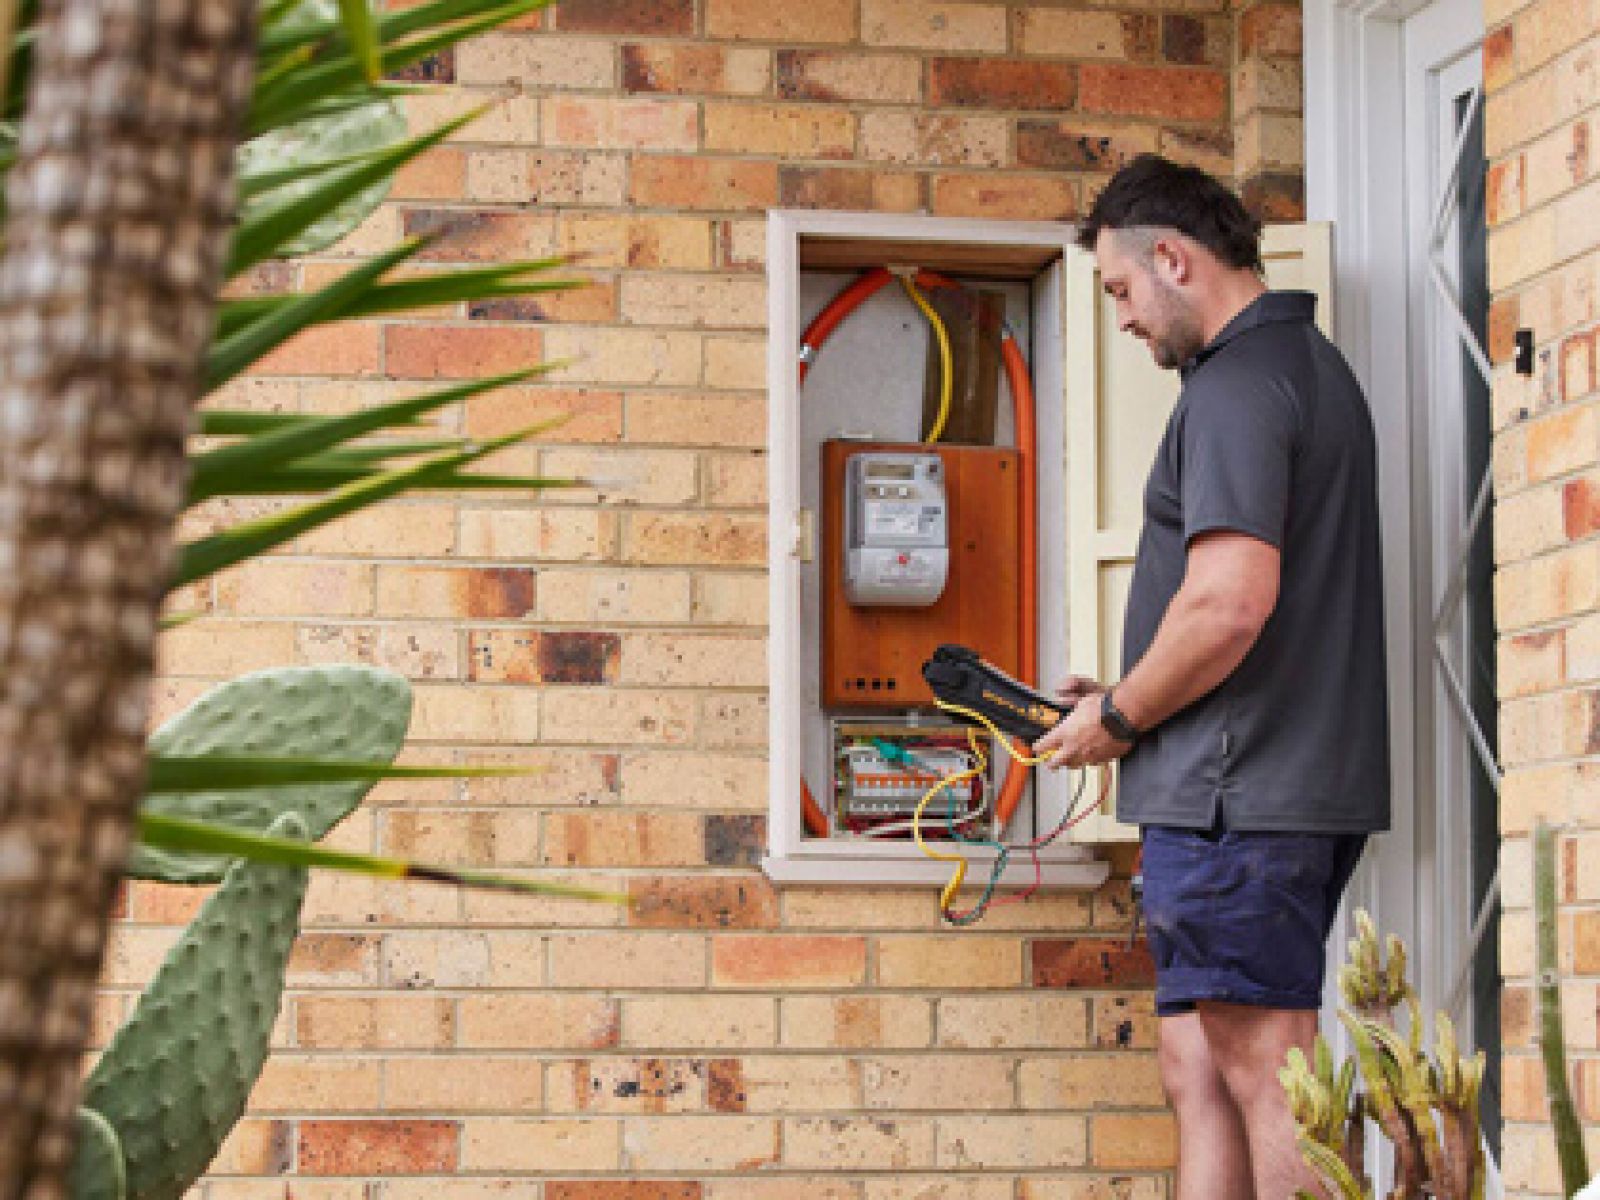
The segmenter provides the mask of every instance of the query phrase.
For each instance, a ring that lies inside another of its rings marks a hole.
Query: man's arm
[[[1277,602],[1280,574],[1280,551],[1268,543],[1243,533],[1215,531],[1197,535],[1188,546],[1183,582],[1168,607],[1149,648],[1125,679],[1115,686],[1114,704],[1138,729],[1149,729],[1208,693],[1234,672],[1253,646]]]
[[[1222,530],[1199,534],[1191,541],[1186,555],[1184,580],[1168,606],[1151,645],[1127,677],[1114,687],[1114,704],[1136,728],[1149,729],[1214,689],[1238,667],[1257,639],[1277,601],[1280,576],[1280,552],[1271,544],[1246,534]],[[1077,706],[1067,719],[1034,745],[1037,753],[1051,753],[1050,767],[1094,765],[1119,758],[1130,746],[1115,739],[1100,724],[1100,704],[1091,698]]]

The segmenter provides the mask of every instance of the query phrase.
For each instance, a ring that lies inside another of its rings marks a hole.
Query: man
[[[1160,367],[1179,370],[1184,383],[1144,491],[1144,524],[1127,606],[1122,680],[1111,687],[1074,677],[1062,693],[1079,701],[1070,716],[1036,745],[1055,768],[1121,761],[1119,817],[1142,826],[1146,917],[1156,970],[1162,1080],[1179,1120],[1179,1200],[1283,1200],[1310,1183],[1276,1073],[1291,1046],[1309,1047],[1315,1034],[1326,940],[1339,900],[1368,833],[1388,827],[1389,774],[1374,433],[1364,398],[1342,357],[1313,324],[1313,296],[1265,290],[1257,224],[1229,191],[1203,172],[1146,154],[1116,174],[1080,229],[1080,245],[1093,250],[1121,330],[1144,340]]]

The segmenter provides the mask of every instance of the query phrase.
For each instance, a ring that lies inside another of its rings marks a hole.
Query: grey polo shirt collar
[[[1180,378],[1185,381],[1208,360],[1227,344],[1248,330],[1279,322],[1311,322],[1315,320],[1316,295],[1303,291],[1265,291],[1236,314],[1212,340],[1179,368]]]

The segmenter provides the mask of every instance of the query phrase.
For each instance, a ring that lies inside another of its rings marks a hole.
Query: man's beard
[[[1174,292],[1158,282],[1160,324],[1163,326],[1161,334],[1150,334],[1147,340],[1156,364],[1163,369],[1175,369],[1194,357],[1204,347],[1205,341],[1199,322]]]

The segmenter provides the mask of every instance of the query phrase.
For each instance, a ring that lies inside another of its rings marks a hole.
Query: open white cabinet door
[[[1066,284],[1065,458],[1067,486],[1065,531],[1068,569],[1067,619],[1069,671],[1109,681],[1121,676],[1122,619],[1141,525],[1143,488],[1178,391],[1177,373],[1156,368],[1144,343],[1117,330],[1113,302],[1104,294],[1092,254],[1075,249],[1068,254]],[[1331,227],[1325,224],[1268,226],[1262,249],[1269,287],[1311,291],[1318,296],[1318,324],[1331,336]],[[1103,811],[1075,826],[1074,836],[1080,843],[1136,840],[1137,828],[1115,821],[1115,788]],[[1099,793],[1099,770],[1087,781],[1091,796]],[[1046,663],[1045,685],[1056,683]]]

